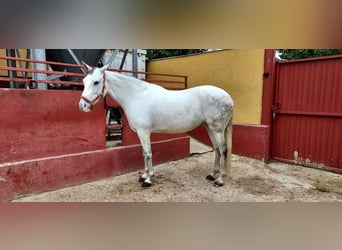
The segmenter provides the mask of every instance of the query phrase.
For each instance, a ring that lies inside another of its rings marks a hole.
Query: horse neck
[[[146,86],[144,82],[133,77],[128,76],[123,74],[114,72],[106,71],[106,83],[107,93],[120,105],[124,108],[127,106],[127,101],[131,99],[131,100],[134,99],[137,94],[141,93],[142,89],[143,91],[144,86]]]

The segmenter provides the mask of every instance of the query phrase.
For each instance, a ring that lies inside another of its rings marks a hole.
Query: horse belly
[[[200,111],[193,107],[193,105],[185,106],[181,106],[175,107],[170,109],[166,112],[155,110],[152,123],[152,132],[165,133],[178,133],[190,131],[198,126],[203,122],[203,118]]]
[[[157,124],[157,126],[154,126],[152,130],[152,132],[159,133],[181,133],[190,131],[199,126],[202,122],[198,120],[193,120],[185,123],[177,122],[171,122],[167,124]]]

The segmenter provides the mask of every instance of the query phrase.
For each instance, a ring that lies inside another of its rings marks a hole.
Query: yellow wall
[[[27,54],[27,53],[26,49],[18,49],[20,50],[20,54],[22,58],[26,58]],[[0,59],[0,66],[7,66],[7,60]],[[2,70],[0,70],[0,76],[8,76],[8,71]],[[6,56],[6,49],[0,49],[0,56]],[[17,70],[17,76],[19,77],[23,77],[22,72],[18,71]],[[20,68],[20,65],[18,60],[16,63],[16,67],[19,68]],[[29,68],[31,68],[31,62],[29,65]],[[24,66],[25,64],[25,62],[21,62],[23,63]],[[31,76],[31,73],[29,73],[29,76]],[[18,57],[18,55],[15,56]]]
[[[208,84],[217,86],[223,88],[232,96],[235,105],[234,118],[234,123],[260,124],[261,120],[262,102],[263,71],[264,67],[264,49],[257,49],[253,50],[225,50],[212,52],[196,55],[185,56],[158,60],[152,60],[147,63],[147,71],[152,72],[187,75],[188,79],[189,87],[191,87]]]

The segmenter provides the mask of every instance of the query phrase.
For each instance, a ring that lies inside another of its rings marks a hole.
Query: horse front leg
[[[152,153],[150,139],[150,132],[144,131],[137,131],[138,136],[140,140],[143,149],[144,165],[144,174],[140,177],[139,181],[142,182],[142,187],[150,187],[152,184],[152,177],[154,174],[152,163]]]
[[[152,163],[152,155],[151,151],[145,151],[145,149],[144,148],[143,152],[145,169],[144,174],[141,176],[139,181],[142,182],[142,187],[150,187],[152,184],[152,177],[154,174]]]

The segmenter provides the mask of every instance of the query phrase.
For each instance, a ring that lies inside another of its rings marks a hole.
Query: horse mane
[[[118,77],[120,79],[126,79],[130,81],[128,82],[135,84],[144,85],[149,84],[148,82],[144,81],[130,75],[129,75],[122,73],[114,71],[107,70],[106,72],[111,74],[114,77]]]

